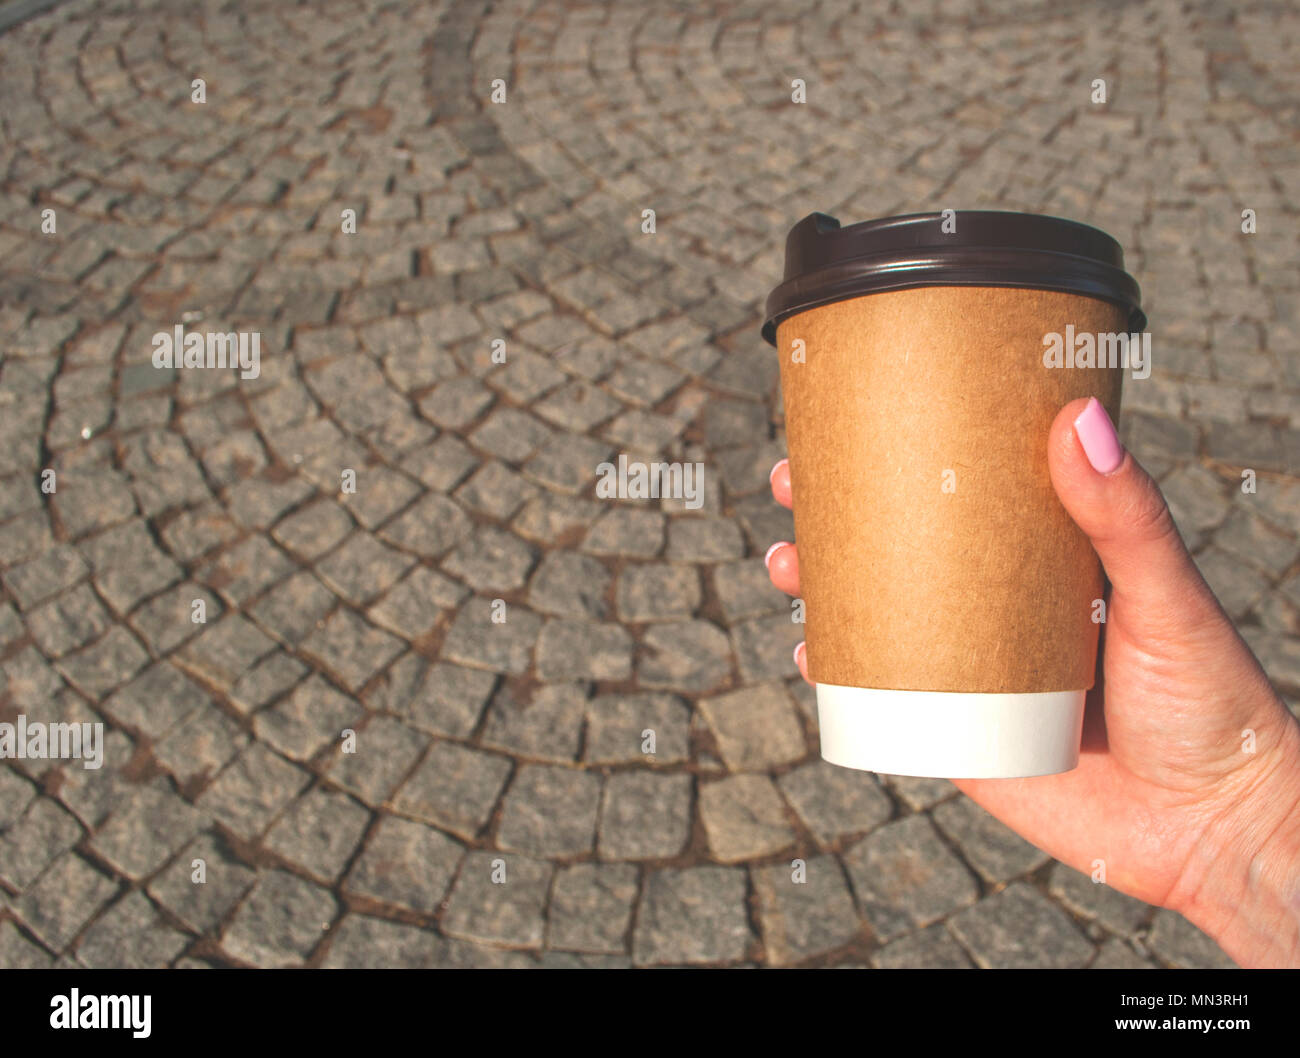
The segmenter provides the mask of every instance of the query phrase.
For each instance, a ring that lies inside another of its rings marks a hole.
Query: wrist
[[[1226,806],[1209,821],[1168,904],[1213,938],[1239,965],[1257,967],[1300,967],[1300,728],[1287,713],[1270,753],[1262,753],[1257,767],[1245,766],[1225,796]]]

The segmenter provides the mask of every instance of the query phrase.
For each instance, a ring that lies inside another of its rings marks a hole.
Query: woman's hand
[[[1063,408],[1048,439],[1050,475],[1062,504],[1092,542],[1111,584],[1097,684],[1089,694],[1080,764],[1069,773],[1024,779],[953,780],[971,798],[1044,851],[1092,876],[1102,860],[1107,884],[1142,900],[1178,911],[1209,933],[1241,964],[1300,966],[1300,729],[1195,567],[1156,483],[1122,447],[1101,404],[1079,400]],[[773,584],[792,595],[799,594],[798,550],[784,541],[770,548],[766,560]],[[788,461],[782,460],[770,476],[776,501],[792,507]],[[801,643],[795,658],[807,679],[805,651]]]

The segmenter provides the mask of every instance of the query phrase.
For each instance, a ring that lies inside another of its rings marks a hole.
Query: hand
[[[1061,409],[1050,430],[1048,454],[1052,482],[1065,509],[1091,540],[1111,584],[1096,685],[1088,697],[1080,764],[1069,773],[1024,779],[953,780],[963,792],[1039,848],[1089,875],[1104,860],[1107,883],[1141,900],[1179,911],[1214,938],[1241,964],[1300,965],[1300,728],[1217,602],[1184,545],[1157,485],[1121,445],[1101,404],[1079,400]],[[767,563],[772,583],[791,595],[800,592],[796,546],[783,542],[769,549]],[[784,506],[793,506],[788,461],[781,460],[771,474],[773,495]],[[803,643],[795,656],[805,680],[808,676]]]

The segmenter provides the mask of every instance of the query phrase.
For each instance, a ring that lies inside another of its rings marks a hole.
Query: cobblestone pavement
[[[0,965],[658,965],[1207,966],[1227,959],[1182,918],[1129,900],[1050,860],[940,781],[873,777],[820,763],[812,701],[790,658],[800,629],[762,567],[767,545],[794,532],[766,479],[784,447],[775,360],[756,332],[789,224],[815,207],[851,220],[922,209],[996,207],[1060,213],[1097,224],[1122,240],[1154,323],[1156,372],[1126,389],[1126,441],[1159,477],[1205,573],[1290,702],[1300,697],[1300,450],[1296,224],[1300,166],[1297,16],[1285,4],[1114,3],[923,5],[676,3],[172,3],[69,2],[0,35],[0,656],[3,720],[103,722],[105,766],[21,760],[0,767]],[[705,504],[595,499],[596,464],[620,452],[704,461]],[[260,376],[153,367],[151,335],[178,325],[261,332]],[[1092,79],[1107,78],[1109,102],[1090,103]],[[1241,234],[1241,209],[1257,211],[1258,235]],[[1241,469],[1258,473],[1257,494],[1241,494]],[[791,103],[792,79],[806,80],[808,103]]]

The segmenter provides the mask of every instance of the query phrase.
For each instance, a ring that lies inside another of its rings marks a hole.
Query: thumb
[[[1070,402],[1057,415],[1049,436],[1049,468],[1053,484],[1063,506],[1091,541],[1112,586],[1111,605],[1136,622],[1130,626],[1161,637],[1228,623],[1227,619],[1188,552],[1157,484],[1122,446],[1114,426],[1104,407],[1094,398]]]

